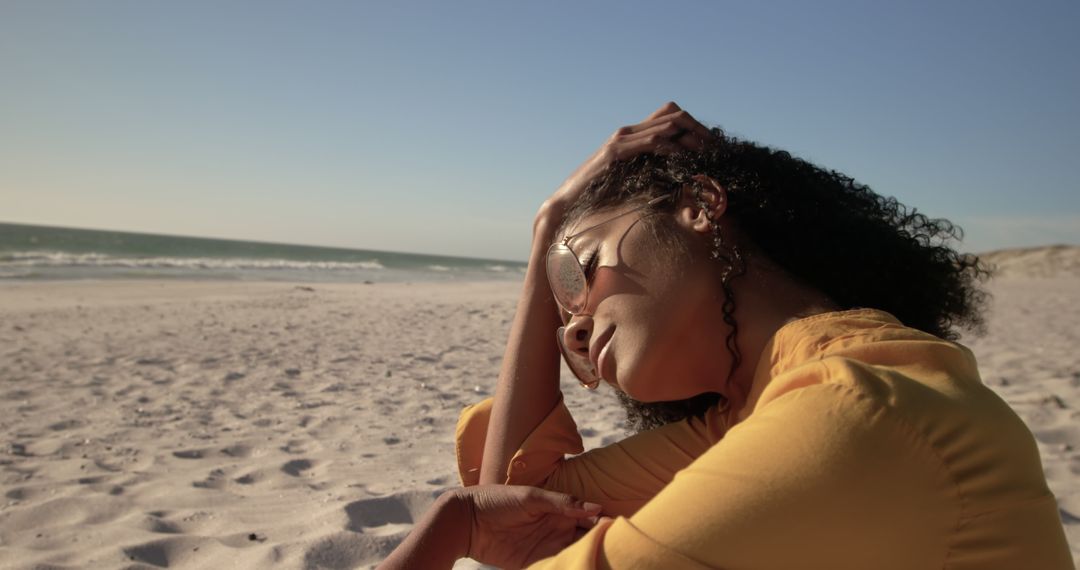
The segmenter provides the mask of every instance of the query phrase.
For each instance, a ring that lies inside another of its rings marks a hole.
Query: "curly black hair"
[[[822,292],[843,309],[870,307],[891,313],[905,325],[953,342],[960,338],[959,328],[980,336],[985,334],[984,308],[990,295],[977,284],[992,277],[991,269],[975,255],[958,253],[948,242],[962,239],[962,229],[945,219],[931,218],[888,197],[883,197],[843,173],[821,168],[783,151],[726,135],[721,128],[711,128],[714,137],[699,150],[684,150],[666,155],[648,153],[613,163],[568,211],[563,226],[585,215],[627,203],[643,203],[657,197],[701,186],[691,176],[707,174],[726,188],[729,202],[720,224],[730,219],[757,251],[792,277]],[[616,391],[626,410],[629,430],[640,431],[703,413],[713,405],[728,405],[723,395],[711,393],[676,402],[642,403]],[[727,296],[721,312],[732,330],[725,343],[733,356],[732,371],[741,364],[730,281],[745,273],[745,258],[737,245],[721,243],[721,262],[729,267],[719,283]],[[678,248],[671,216],[645,216],[655,239]],[[667,200],[651,207],[657,212],[673,212],[677,201]]]

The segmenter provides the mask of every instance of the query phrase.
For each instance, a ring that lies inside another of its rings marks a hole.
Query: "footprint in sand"
[[[218,468],[211,471],[204,480],[193,482],[192,486],[199,488],[215,489],[220,490],[226,488],[229,483],[229,473],[224,469]]]
[[[184,450],[173,452],[173,456],[182,459],[201,459],[207,456],[208,450],[206,449],[193,449],[191,450]]]
[[[377,563],[386,557],[404,538],[415,522],[432,504],[442,490],[434,491],[415,491],[356,501],[346,505],[345,510],[349,520],[344,532],[335,533],[318,541],[304,553],[304,568],[352,569],[362,565]]]
[[[221,453],[231,457],[240,458],[249,458],[262,456],[266,453],[266,449],[260,446],[255,446],[243,443],[239,443],[220,449]]]
[[[232,480],[236,483],[242,485],[254,485],[266,480],[268,476],[265,470],[260,469],[245,474]]]
[[[336,570],[352,570],[363,566],[380,562],[394,549],[401,539],[392,537],[375,537],[349,532],[341,532],[323,538],[307,549],[304,555],[303,569]]]
[[[299,440],[296,439],[287,441],[286,445],[279,448],[286,453],[295,455],[318,452],[322,449],[322,445],[313,440]]]
[[[161,517],[150,514],[138,523],[138,526],[145,530],[155,533],[170,534],[183,534],[185,530],[182,525],[172,521],[166,520]]]
[[[48,428],[54,431],[60,431],[72,429],[84,426],[87,423],[83,420],[73,419],[66,419],[49,425]]]
[[[281,468],[282,471],[294,477],[315,477],[317,469],[327,464],[326,462],[309,460],[310,459],[297,459],[286,462]]]
[[[219,559],[230,554],[224,551],[228,548],[217,539],[211,537],[177,536],[152,541],[127,547],[122,549],[123,555],[133,562],[139,562],[154,567],[207,567],[203,564],[210,559]]]
[[[56,491],[55,487],[51,485],[37,485],[33,486],[16,487],[8,490],[4,495],[6,498],[17,501],[28,501],[53,495]]]
[[[344,507],[349,520],[346,530],[377,536],[385,536],[407,531],[418,518],[422,516],[435,500],[445,489],[428,491],[413,491],[354,501]]]

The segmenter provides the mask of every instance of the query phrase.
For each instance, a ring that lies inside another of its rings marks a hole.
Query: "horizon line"
[[[6,225],[82,231],[112,232],[125,234],[201,240],[211,240],[233,242],[308,248],[332,249],[355,252],[357,251],[447,258],[506,263],[528,264],[524,261],[457,255],[449,255],[420,252],[396,251],[304,243],[293,243],[252,239],[245,239],[211,236],[201,236],[128,230],[108,229],[97,227],[80,227],[43,224],[33,224],[21,222],[12,222],[0,220],[0,225]]]

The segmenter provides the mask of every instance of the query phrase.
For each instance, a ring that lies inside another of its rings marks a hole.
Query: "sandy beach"
[[[520,286],[517,282],[397,284],[317,284],[165,281],[64,281],[0,283],[0,565],[6,568],[227,568],[340,569],[373,567],[398,542],[439,492],[457,484],[452,437],[459,409],[492,393]],[[989,283],[994,297],[987,336],[960,340],[975,351],[985,381],[1015,408],[1036,436],[1050,487],[1057,497],[1075,560],[1080,560],[1080,280],[1071,268],[1039,276],[1014,268]],[[608,391],[586,392],[564,371],[564,391],[589,449],[623,437],[622,413]]]

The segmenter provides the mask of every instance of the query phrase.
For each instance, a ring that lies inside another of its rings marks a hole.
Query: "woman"
[[[465,488],[446,493],[382,567],[440,568],[463,556],[504,567],[569,568],[981,568],[1073,568],[1054,498],[1048,490],[1033,436],[1005,403],[981,383],[971,351],[956,343],[958,325],[979,332],[984,294],[975,283],[989,274],[973,256],[960,255],[943,243],[955,233],[949,223],[916,214],[844,176],[705,127],[670,102],[641,123],[620,129],[541,207],[534,224],[534,244],[495,397],[465,410],[458,426],[458,461]],[[638,434],[585,454],[560,392],[558,351],[585,387],[608,383],[622,396]]]

